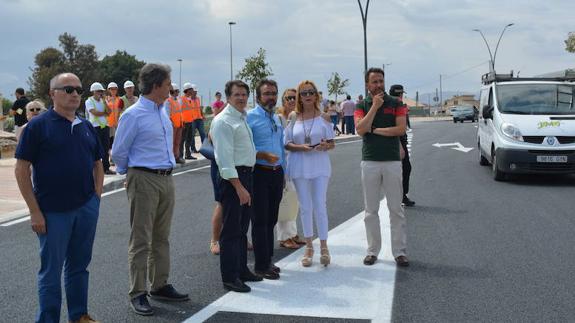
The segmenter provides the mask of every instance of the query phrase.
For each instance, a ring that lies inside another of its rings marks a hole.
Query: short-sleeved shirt
[[[10,109],[16,112],[14,116],[15,125],[20,127],[27,123],[28,121],[26,115],[26,108],[25,110],[26,105],[30,102],[27,97],[23,96],[22,96],[14,102],[12,108]]]
[[[78,117],[72,122],[50,109],[45,113],[38,115],[28,123],[21,136],[15,155],[17,159],[32,162],[33,170],[34,192],[42,212],[65,212],[77,209],[85,204],[95,193],[93,170],[95,162],[102,159],[102,149],[93,126],[86,120]]]
[[[342,111],[344,116],[354,116],[354,112],[356,107],[356,105],[353,101],[349,100],[348,100],[341,102],[341,111]]]
[[[382,136],[370,133],[366,133],[363,137],[362,160],[367,161],[400,161],[399,141],[399,137]],[[396,126],[396,116],[405,116],[407,111],[406,106],[400,101],[386,94],[385,93],[383,106],[377,112],[372,123],[372,127],[377,128],[386,128]],[[355,117],[365,117],[372,105],[372,100],[370,96],[356,106]]]
[[[98,112],[105,112],[106,104],[104,98],[102,98],[98,101],[91,97],[85,101],[86,113],[87,118],[91,124],[95,127],[100,127],[104,128],[104,127],[108,126],[107,116],[100,116],[98,117],[91,113],[90,110],[94,109]]]

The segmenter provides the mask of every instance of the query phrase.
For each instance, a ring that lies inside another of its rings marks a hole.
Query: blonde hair
[[[26,111],[29,112],[29,110],[34,108],[37,109],[41,109],[40,113],[46,111],[45,105],[42,100],[36,99],[27,104],[25,107]]]
[[[287,93],[290,92],[295,92],[297,96],[297,90],[293,88],[289,88],[285,90],[284,91],[282,95],[282,106],[277,109],[277,113],[280,114],[286,118],[288,117],[286,106],[286,100],[285,98]]]
[[[297,88],[295,112],[299,114],[303,113],[303,105],[300,99],[300,94],[301,90],[304,85],[311,85],[316,93],[315,96],[315,101],[314,106],[317,111],[321,112],[320,108],[319,107],[320,100],[318,91],[316,86],[312,81],[308,80],[303,80],[305,81],[300,82]]]

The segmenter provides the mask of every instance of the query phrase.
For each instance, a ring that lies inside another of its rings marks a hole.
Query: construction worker
[[[171,84],[170,95],[166,102],[166,106],[168,109],[170,117],[173,127],[173,152],[176,162],[181,164],[185,164],[185,160],[180,156],[180,145],[182,138],[183,129],[184,125],[182,117],[181,102],[179,95],[179,88],[177,84],[173,83]]]
[[[105,175],[115,175],[116,173],[110,169],[109,155],[110,143],[110,129],[108,123],[108,116],[112,114],[103,97],[104,93],[104,89],[101,83],[95,81],[90,87],[90,91],[92,92],[92,96],[85,100],[86,114],[90,122],[95,129],[101,144],[103,152],[102,156],[104,157],[102,159]]]
[[[110,147],[112,146],[118,122],[120,115],[123,110],[124,106],[123,101],[118,95],[118,85],[114,82],[110,82],[107,87],[108,93],[105,99],[107,105],[110,110],[110,113],[107,118],[110,131]]]
[[[129,80],[128,80],[126,81],[125,81],[123,86],[125,93],[121,98],[124,104],[124,109],[126,109],[132,105],[135,104],[139,97],[134,95],[135,86],[133,82]]]
[[[195,131],[195,126],[194,122],[198,117],[198,110],[201,110],[200,105],[200,101],[197,97],[197,87],[193,84],[189,83],[185,83],[183,87],[184,96],[181,97],[182,111],[182,116],[184,124],[184,128],[180,148],[180,154],[183,155],[185,151],[185,159],[189,159],[194,160],[198,158],[192,156],[192,152],[196,153],[195,144],[195,139],[194,135]],[[203,140],[205,135],[200,135],[203,142]]]

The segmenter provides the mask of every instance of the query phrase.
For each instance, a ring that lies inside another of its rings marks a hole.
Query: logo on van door
[[[538,123],[538,129],[540,129],[550,127],[560,127],[561,123],[560,121],[542,121]]]

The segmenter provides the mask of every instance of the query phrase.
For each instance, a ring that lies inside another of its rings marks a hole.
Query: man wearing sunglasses
[[[102,159],[105,175],[115,175],[116,173],[110,169],[109,155],[110,143],[110,130],[108,117],[111,113],[110,107],[109,109],[104,98],[104,89],[101,83],[97,82],[91,84],[90,89],[93,95],[85,101],[86,113],[88,119],[92,124],[97,133],[103,149],[103,159]]]
[[[256,95],[257,103],[256,107],[247,113],[247,122],[252,130],[254,143],[256,150],[256,162],[253,175],[254,211],[252,215],[252,240],[254,249],[255,261],[254,270],[257,275],[267,279],[279,279],[279,268],[272,263],[274,244],[274,228],[278,219],[279,206],[283,195],[285,152],[283,145],[283,128],[275,109],[278,93],[277,83],[272,80],[263,79],[256,87]]]
[[[38,236],[40,248],[40,269],[38,273],[39,305],[36,322],[60,322],[61,302],[61,278],[63,270],[69,322],[96,323],[89,315],[87,311],[89,275],[87,268],[90,263],[98,216],[103,184],[102,148],[94,128],[89,122],[76,116],[76,110],[80,107],[82,90],[80,79],[76,75],[69,73],[56,75],[50,82],[50,95],[54,105],[53,109],[35,117],[27,124],[17,148],[15,173],[20,191],[30,211],[30,221],[32,229]],[[31,178],[31,165],[34,170],[33,175],[34,189]]]

